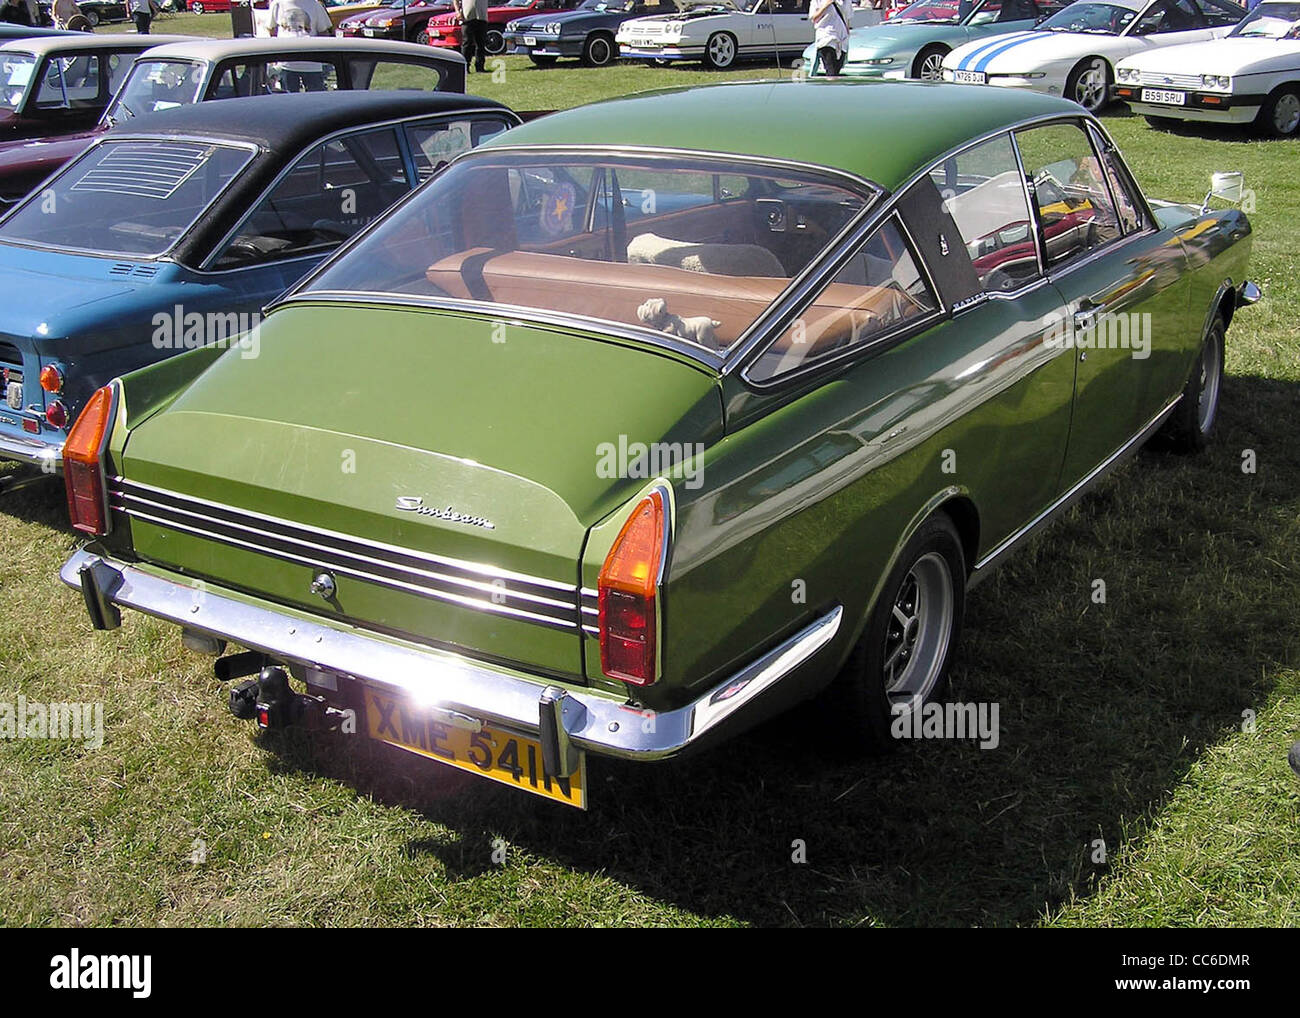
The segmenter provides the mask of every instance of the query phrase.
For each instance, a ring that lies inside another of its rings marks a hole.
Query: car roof
[[[1084,115],[1081,107],[1070,101],[1027,90],[910,81],[898,82],[815,78],[802,81],[741,82],[659,91],[604,101],[538,118],[484,144],[484,149],[519,146],[578,145],[601,149],[627,147],[679,149],[701,153],[738,154],[826,167],[865,178],[893,192],[940,156],[975,139],[1041,116]]]
[[[274,37],[268,38],[211,39],[182,42],[157,47],[156,52],[149,53],[151,58],[215,61],[242,56],[258,56],[279,51],[286,51],[295,53],[325,51],[351,53],[384,53],[394,56],[418,57],[428,60],[464,64],[464,59],[458,52],[411,43],[383,40],[343,39],[335,37]]]
[[[294,154],[314,140],[341,130],[383,121],[477,109],[498,109],[509,112],[509,108],[497,101],[458,93],[407,90],[385,91],[341,90],[337,91],[235,98],[197,103],[138,116],[122,122],[105,134],[105,138],[132,135],[204,137],[252,143],[269,150]]]
[[[182,36],[160,36],[156,35],[140,36],[132,34],[95,34],[78,32],[58,35],[39,36],[24,38],[6,38],[0,45],[0,51],[18,51],[43,56],[49,53],[70,50],[86,50],[116,48],[127,49],[137,48],[143,50],[167,43],[187,41],[190,37]]]
[[[304,151],[333,133],[404,119],[473,110],[501,110],[509,115],[509,109],[497,101],[455,93],[403,91],[385,92],[339,91],[335,92],[238,98],[205,102],[132,118],[102,135],[96,144],[142,136],[152,139],[207,139],[256,144],[260,149],[227,190],[177,244],[170,257],[186,265],[196,265],[250,208],[281,171]]]

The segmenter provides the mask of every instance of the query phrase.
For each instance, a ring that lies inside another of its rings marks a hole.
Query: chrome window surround
[[[757,166],[776,171],[791,170],[845,183],[864,200],[864,205],[822,252],[790,280],[782,294],[726,351],[715,352],[654,330],[561,312],[513,306],[477,300],[392,292],[315,290],[306,292],[315,279],[354,245],[362,242],[377,225],[395,215],[439,174],[434,175],[388,210],[384,216],[352,237],[323,264],[301,280],[268,307],[268,313],[288,303],[316,300],[335,301],[363,300],[367,302],[466,311],[518,318],[521,325],[536,323],[566,326],[590,333],[595,323],[602,334],[617,336],[674,350],[714,369],[727,370],[753,336],[763,333],[784,296],[804,286],[830,254],[835,253],[886,192],[879,185],[849,172],[804,162],[748,155],[644,146],[595,148],[591,145],[500,145],[487,150],[471,150],[453,159],[448,168],[471,156],[505,154],[646,158],[654,161],[672,158],[704,159],[743,166]]]
[[[816,369],[850,359],[850,351],[840,358],[815,362],[805,370],[787,373],[761,385],[744,377],[755,349],[778,339],[782,324],[798,316],[854,253],[852,248],[895,211],[900,197],[940,163],[1002,135],[1010,135],[1023,176],[1023,165],[1014,132],[1057,122],[1093,126],[1133,183],[1146,218],[1145,228],[1094,248],[1082,262],[1133,238],[1155,231],[1155,220],[1144,194],[1106,130],[1087,114],[1068,112],[1045,114],[1000,127],[959,144],[925,164],[893,192],[850,172],[803,163],[723,153],[627,146],[604,151],[616,154],[698,157],[812,171],[870,189],[874,197],[797,277],[767,311],[725,353],[717,354],[658,333],[600,321],[600,332],[641,342],[649,340],[727,375],[737,374],[746,386],[762,393],[785,381],[800,381]],[[475,301],[382,292],[323,291],[302,292],[327,267],[322,264],[269,307],[268,312],[286,304],[320,299],[325,302],[350,301],[391,305],[409,305],[515,317],[519,324],[555,325],[592,333],[593,320],[579,316]],[[492,147],[491,152],[592,154],[592,146],[527,146]],[[1045,273],[1016,290],[1004,292],[983,291],[986,298],[1012,300],[1051,281]],[[332,261],[365,237],[376,224],[371,224],[338,249],[328,261]],[[851,356],[864,356],[881,349],[882,341],[853,348]],[[926,324],[979,305],[978,300],[955,311],[941,309]],[[1026,200],[1036,223],[1038,214],[1026,181]],[[1035,242],[1041,274],[1044,255],[1035,229]],[[417,192],[413,192],[392,208],[387,215],[394,215]],[[882,338],[895,343],[908,332]],[[471,154],[466,152],[450,165]]]
[[[741,367],[740,376],[747,385],[759,391],[766,391],[785,384],[789,380],[815,373],[871,350],[894,344],[904,337],[920,331],[948,315],[928,266],[918,252],[915,240],[899,213],[895,209],[884,219],[875,219],[859,228],[848,241],[825,276],[825,283],[797,306],[772,323],[775,328],[768,343],[751,347],[755,351],[750,360]],[[935,303],[934,310],[902,323],[866,341],[852,345],[836,353],[815,359],[769,379],[757,380],[748,374],[767,350],[834,279],[838,272],[860,252],[864,244],[891,223],[896,227]]]

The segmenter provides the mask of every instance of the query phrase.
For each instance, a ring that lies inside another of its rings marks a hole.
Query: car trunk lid
[[[133,545],[140,556],[211,581],[365,625],[567,675],[581,675],[579,564],[586,530],[644,486],[645,479],[603,475],[601,444],[633,448],[637,442],[710,443],[722,433],[716,374],[657,350],[479,317],[426,310],[307,304],[288,306],[270,317],[254,341],[226,353],[162,412],[131,431],[114,505],[130,512]],[[327,597],[311,585],[324,572],[333,586]]]

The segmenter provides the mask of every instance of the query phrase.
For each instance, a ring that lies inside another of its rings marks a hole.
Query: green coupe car
[[[179,624],[187,647],[214,654],[234,713],[266,727],[305,721],[367,736],[571,805],[585,806],[591,756],[653,761],[703,746],[819,693],[844,739],[870,750],[890,746],[894,725],[939,698],[961,628],[966,589],[1160,429],[1187,450],[1204,445],[1217,418],[1226,330],[1259,290],[1245,279],[1251,228],[1241,211],[1147,202],[1103,128],[1075,104],[1039,94],[927,84],[823,81],[728,84],[607,101],[536,120],[457,158],[276,303],[251,343],[197,349],[111,382],[92,397],[64,447],[72,525],[93,539],[68,559],[61,577],[81,592],[95,628],[118,626],[123,606]],[[1231,200],[1234,178],[1225,174],[1213,191]]]
[[[851,77],[906,78],[941,81],[943,58],[955,48],[972,41],[1027,30],[1064,6],[1070,0],[916,0],[883,23],[851,30],[842,75]],[[810,45],[803,54],[804,65],[813,77],[825,74],[816,57],[816,45]]]

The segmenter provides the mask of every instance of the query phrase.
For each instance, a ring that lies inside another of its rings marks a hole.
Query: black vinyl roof
[[[119,121],[104,137],[144,134],[155,136],[186,135],[250,142],[273,152],[291,156],[308,144],[334,132],[372,123],[479,108],[510,109],[499,102],[481,97],[447,92],[339,90],[335,91],[223,99],[202,102]]]
[[[499,111],[513,125],[519,119],[506,105],[485,98],[454,93],[405,91],[341,91],[213,100],[124,120],[99,138],[97,145],[142,136],[152,138],[185,137],[255,144],[261,149],[210,209],[191,228],[175,247],[171,256],[184,265],[197,266],[260,197],[280,172],[310,147],[332,134],[387,122],[455,114],[470,110]]]

